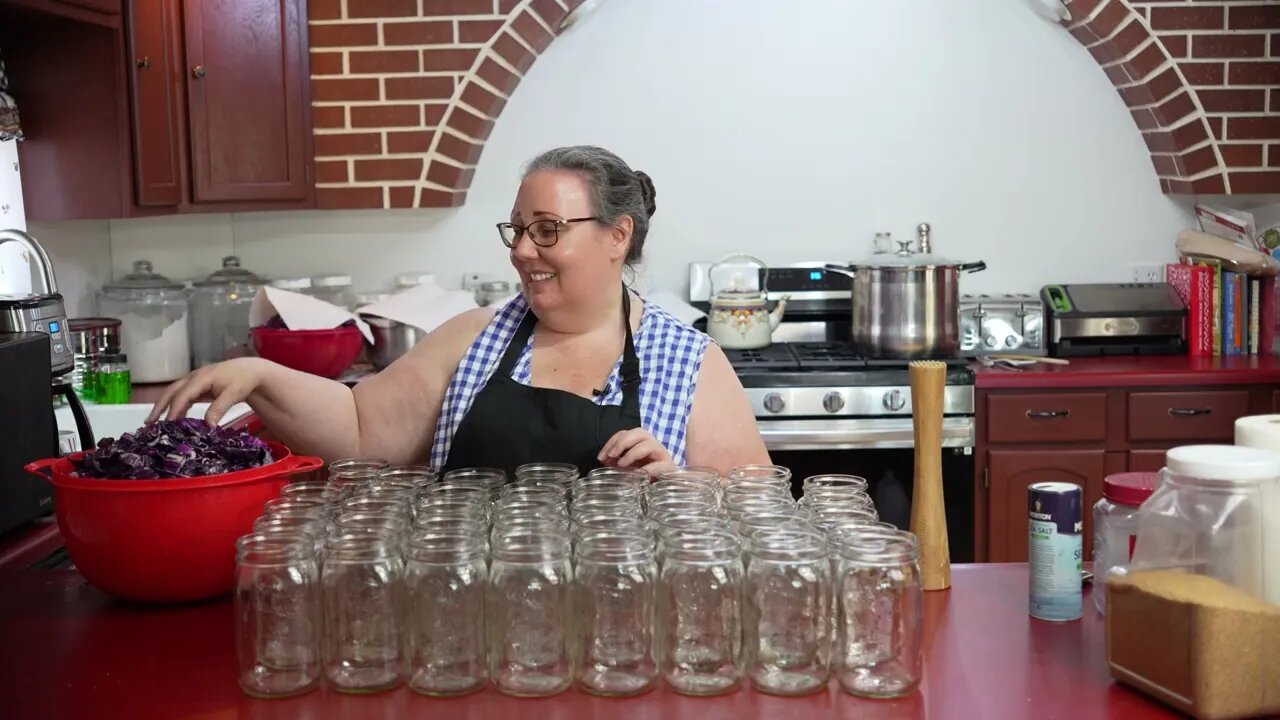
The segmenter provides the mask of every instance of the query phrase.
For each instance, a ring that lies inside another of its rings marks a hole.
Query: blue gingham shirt
[[[642,424],[671,454],[676,464],[685,464],[687,422],[699,371],[710,338],[654,305],[646,301],[634,340],[642,381],[638,392]],[[480,333],[463,357],[446,391],[431,450],[431,465],[440,469],[447,460],[453,437],[474,399],[493,373],[511,339],[529,308],[522,294],[518,294],[497,310],[489,325]],[[621,355],[609,376],[606,394],[593,400],[598,404],[621,405],[622,397],[620,375]],[[531,337],[512,371],[513,380],[529,386],[531,377]]]

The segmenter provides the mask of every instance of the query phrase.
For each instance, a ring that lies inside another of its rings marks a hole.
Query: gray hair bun
[[[646,212],[648,216],[652,217],[656,211],[656,191],[652,180],[645,172],[636,170],[634,173],[641,186],[641,194]]]

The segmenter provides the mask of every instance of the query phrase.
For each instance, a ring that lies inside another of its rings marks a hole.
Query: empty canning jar
[[[500,469],[490,468],[465,468],[446,472],[441,478],[444,483],[460,486],[480,487],[488,491],[490,500],[496,500],[501,487],[506,484],[508,479],[506,473]]]
[[[792,474],[790,470],[784,467],[776,465],[743,465],[732,468],[726,478],[726,484],[729,488],[740,482],[765,483],[783,488],[790,492]]]
[[[568,486],[579,477],[579,468],[569,463],[547,462],[523,464],[516,468],[515,479],[520,482],[537,481],[549,481]]]
[[[377,471],[389,467],[389,463],[383,460],[372,458],[347,458],[334,461],[329,465],[329,477],[332,478],[335,474],[339,474],[354,471],[364,471],[368,470]]]
[[[311,499],[318,500],[325,504],[332,505],[341,499],[341,491],[324,481],[300,481],[288,484],[281,491],[281,498],[304,499]]]
[[[851,694],[868,697],[895,697],[911,693],[922,678],[922,590],[919,571],[919,547],[914,535],[901,531],[869,529],[838,534],[839,570],[837,585],[837,632],[834,663],[841,687]]]
[[[754,686],[762,692],[778,695],[802,695],[825,689],[828,681],[832,591],[830,567],[824,537],[815,530],[763,529],[752,535],[747,545],[746,598],[744,609],[744,666]]]
[[[357,693],[377,692],[398,686],[402,678],[403,666],[400,642],[402,636],[403,568],[400,546],[381,532],[344,531],[330,536],[326,545],[326,556],[322,572],[323,602],[326,635],[325,674],[330,684],[338,691]]]
[[[236,642],[240,686],[246,694],[258,697],[279,697],[300,694],[317,686],[320,676],[321,617],[319,610],[319,572],[314,553],[313,538],[299,534],[255,533],[238,539],[235,600]]]
[[[717,695],[730,692],[738,687],[742,674],[740,663],[743,579],[740,541],[732,533],[706,532],[701,534],[671,534],[663,537],[658,624],[661,629],[661,672],[667,683],[678,693],[690,695]]]
[[[378,471],[377,484],[388,482],[406,483],[416,488],[425,486],[439,481],[439,475],[437,471],[429,466],[411,465],[402,465],[400,466],[389,466]]]
[[[653,688],[658,672],[655,651],[655,614],[657,571],[654,543],[651,536],[606,532],[586,534],[580,538],[576,552],[574,614],[577,620],[579,659],[578,683],[586,691],[596,695],[621,696],[641,694]]]
[[[377,479],[377,469],[368,469],[355,468],[336,471],[331,470],[329,477],[329,483],[338,490],[342,498],[346,499],[354,496],[373,485]]]
[[[860,476],[840,474],[823,474],[806,477],[802,484],[802,489],[806,494],[812,490],[835,489],[833,490],[858,490],[865,493],[868,489],[868,482]]]
[[[407,598],[406,651],[410,666],[408,683],[410,688],[423,694],[444,696],[465,694],[482,689],[487,681],[484,601],[487,573],[483,538],[472,533],[445,532],[429,529],[411,535],[405,549],[405,586]]]
[[[372,512],[366,512],[347,511],[339,514],[334,521],[335,531],[340,532],[351,530],[371,530],[384,532],[393,538],[403,538],[407,533],[410,527],[409,521],[402,517],[394,515]]]
[[[310,540],[316,560],[321,562],[323,555],[324,544],[327,534],[327,525],[312,518],[298,515],[292,516],[276,516],[262,515],[254,521],[254,532],[266,534],[304,536]]]
[[[573,679],[571,616],[572,608],[572,574],[569,537],[544,530],[535,534],[518,534],[499,536],[492,545],[486,608],[490,675],[500,692],[513,696],[532,697],[553,695],[568,689]]]
[[[617,533],[629,535],[653,536],[650,527],[644,519],[636,516],[620,515],[586,515],[574,518],[572,530],[575,541],[590,535],[602,533]]]

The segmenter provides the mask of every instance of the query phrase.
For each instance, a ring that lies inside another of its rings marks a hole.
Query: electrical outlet
[[[1133,263],[1129,265],[1131,272],[1131,281],[1138,283],[1159,283],[1165,281],[1165,265],[1162,263]]]
[[[479,289],[480,285],[488,280],[488,275],[481,273],[465,273],[462,280],[461,289],[465,291],[474,292]]]

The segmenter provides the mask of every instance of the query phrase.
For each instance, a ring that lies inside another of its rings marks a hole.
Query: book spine
[[[1277,319],[1276,302],[1277,279],[1272,277],[1262,278],[1259,305],[1259,354],[1264,355],[1272,355]]]
[[[1221,331],[1221,356],[1231,356],[1235,354],[1235,298],[1236,286],[1234,273],[1225,270],[1221,275],[1221,292],[1222,296],[1220,325]]]
[[[1193,266],[1191,270],[1191,297],[1189,323],[1189,330],[1192,334],[1189,353],[1200,356],[1213,356],[1213,284],[1212,275],[1209,268],[1202,266]]]
[[[1260,306],[1261,280],[1257,278],[1251,278],[1249,286],[1249,326],[1248,330],[1249,346],[1249,355],[1259,355],[1260,351],[1259,341],[1260,337]]]

